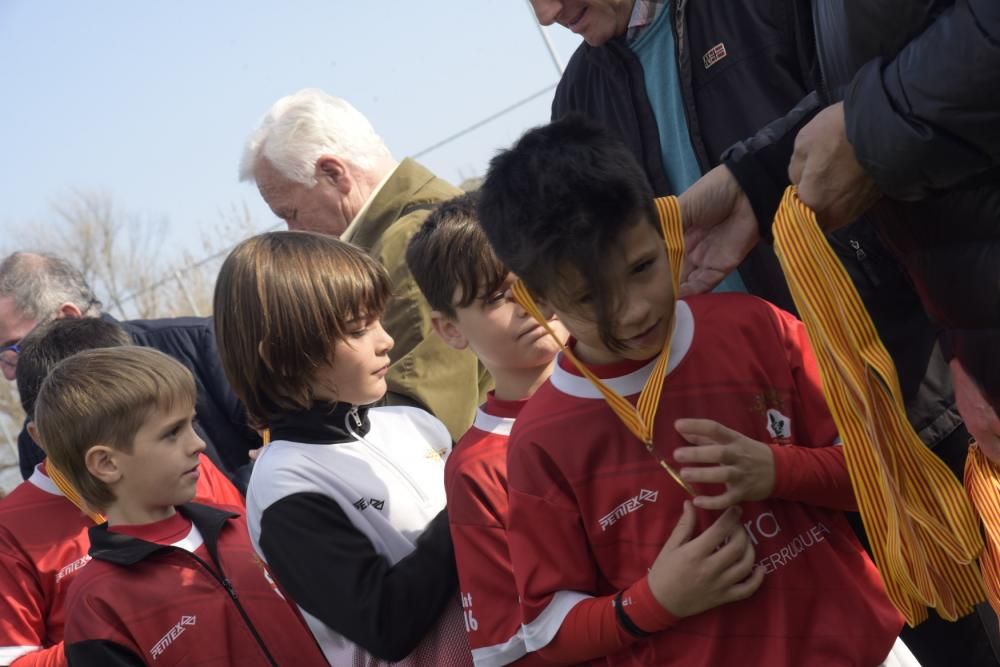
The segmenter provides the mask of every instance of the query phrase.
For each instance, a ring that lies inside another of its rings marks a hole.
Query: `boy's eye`
[[[497,291],[493,293],[486,296],[483,300],[484,303],[488,305],[493,305],[502,302],[505,298],[505,291]]]
[[[363,337],[368,332],[368,328],[367,327],[359,329],[353,331],[349,334],[352,338],[359,339]]]
[[[643,261],[633,267],[632,272],[633,274],[637,274],[642,272],[650,268],[653,264],[654,260],[650,259]]]

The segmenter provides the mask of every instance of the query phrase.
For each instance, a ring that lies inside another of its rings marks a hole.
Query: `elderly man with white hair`
[[[387,402],[396,405],[413,405],[427,409],[445,423],[455,441],[467,430],[492,381],[471,350],[453,351],[431,331],[430,308],[406,267],[405,252],[408,242],[434,207],[462,192],[409,158],[397,162],[367,119],[349,103],[317,89],[305,89],[276,101],[249,139],[240,166],[240,180],[255,182],[266,204],[293,230],[303,230],[333,235],[361,247],[383,263],[391,277],[392,293],[382,323],[396,342],[389,372]]]

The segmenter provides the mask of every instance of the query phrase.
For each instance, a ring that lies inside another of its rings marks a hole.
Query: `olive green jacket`
[[[405,251],[410,239],[436,205],[462,193],[458,189],[436,176],[413,160],[404,159],[377,193],[360,219],[342,239],[366,250],[386,267],[390,277],[393,292],[381,322],[395,341],[388,378],[387,403],[391,405],[414,405],[427,409],[446,425],[454,440],[458,440],[472,424],[476,409],[485,399],[486,393],[492,386],[492,379],[470,350],[457,351],[447,346],[431,329],[430,307],[422,295],[405,262]]]

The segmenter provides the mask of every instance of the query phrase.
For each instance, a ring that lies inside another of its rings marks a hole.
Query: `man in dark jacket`
[[[845,224],[845,211],[870,203],[865,190],[876,191],[896,200],[917,201],[1000,166],[1000,97],[997,92],[997,74],[1000,69],[1000,5],[992,0],[964,0],[957,2],[880,2],[886,16],[871,17],[853,3],[843,3],[841,25],[816,26],[821,44],[829,44],[828,67],[832,75],[843,80],[842,90],[832,90],[831,102],[842,100],[823,111],[797,135],[790,171],[791,180],[798,185],[801,198],[831,227]]]
[[[915,34],[932,1],[890,8],[878,3],[843,3],[830,0],[729,3],[633,0],[531,0],[541,24],[559,23],[582,35],[586,43],[573,55],[553,101],[553,117],[579,110],[617,130],[643,164],[657,195],[680,193],[705,172],[692,189],[681,199],[684,216],[719,219],[728,224],[687,229],[689,269],[682,294],[709,290],[738,267],[749,291],[793,311],[783,278],[766,244],[770,222],[788,180],[786,173],[796,133],[822,108],[833,87],[820,58],[835,47],[816,38],[814,26],[832,38],[845,36],[829,26],[844,19],[832,10],[848,4],[855,20],[891,17]],[[947,363],[936,343],[937,334],[900,263],[883,243],[873,220],[862,220],[830,236],[831,244],[850,274],[897,366],[910,419],[923,440],[960,476],[968,437],[956,409]],[[970,634],[944,638],[928,626],[920,631],[952,656],[969,656],[969,646],[978,646],[984,662],[974,657],[968,664],[993,664],[981,628],[975,620],[966,621]],[[670,22],[659,38],[673,42],[659,61],[650,61],[671,84],[658,81],[642,56],[644,33],[655,29],[657,20]],[[701,171],[687,181],[679,177],[677,153],[683,153],[689,145]],[[865,34],[878,40],[878,31]],[[924,664],[938,664],[931,656]],[[841,72],[850,65],[838,63]]]
[[[211,459],[244,491],[249,477],[249,451],[260,446],[260,437],[247,426],[245,412],[226,381],[217,354],[210,321],[205,318],[186,317],[118,322],[136,345],[155,348],[177,359],[193,373],[197,387],[196,413]],[[111,315],[101,314],[101,306],[80,272],[62,259],[53,255],[17,252],[0,261],[0,366],[9,380],[16,367],[17,343],[38,324],[62,317],[99,317],[115,322]],[[19,463],[22,475],[26,480],[45,455],[23,429],[18,438]]]

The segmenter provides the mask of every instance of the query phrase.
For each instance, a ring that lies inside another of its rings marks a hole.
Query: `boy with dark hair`
[[[295,608],[273,582],[265,566],[254,555],[244,520],[237,513],[193,502],[205,444],[192,429],[196,391],[192,374],[176,360],[150,348],[123,347],[83,351],[59,363],[44,381],[36,403],[37,426],[49,457],[80,495],[85,506],[107,515],[107,522],[89,529],[91,562],[79,573],[66,602],[65,647],[70,665],[296,664],[320,666],[326,663]]]
[[[80,570],[90,559],[87,531],[100,516],[82,509],[78,494],[46,460],[37,465],[31,477],[0,502],[0,619],[0,665],[15,664],[19,667],[65,665],[63,650],[64,608],[66,592]],[[36,442],[41,442],[36,423],[32,418],[37,395],[45,378],[58,362],[82,350],[130,345],[130,339],[124,330],[115,323],[96,318],[56,320],[38,328],[23,340],[16,373],[20,400],[28,417],[27,428]],[[242,506],[242,496],[206,456],[200,455],[201,464],[196,497],[201,502]]]
[[[495,387],[477,413],[473,425],[455,447],[445,466],[445,483],[451,532],[457,561],[464,616],[474,663],[478,666],[549,664],[526,652],[505,530],[507,519],[507,438],[518,414],[536,389],[547,380],[560,345],[511,298],[512,276],[494,254],[478,222],[474,195],[465,194],[441,204],[412,238],[405,255],[409,269],[432,309],[432,326],[440,337],[454,349],[472,349],[494,378]],[[548,323],[565,339],[565,331],[557,321]]]
[[[675,200],[654,200],[642,171],[626,148],[601,128],[576,116],[528,132],[513,148],[494,157],[480,195],[480,220],[497,255],[524,283],[513,288],[526,307],[554,311],[573,337],[549,378],[523,410],[512,432],[508,456],[509,514],[507,529],[527,648],[556,663],[572,664],[606,655],[612,665],[650,664],[701,667],[754,663],[774,667],[798,665],[913,665],[912,656],[897,639],[903,620],[887,599],[878,573],[848,527],[842,511],[856,506],[837,432],[822,395],[817,368],[801,323],[765,302],[745,295],[707,295],[676,302],[672,285],[678,279],[663,240],[681,236]]]

